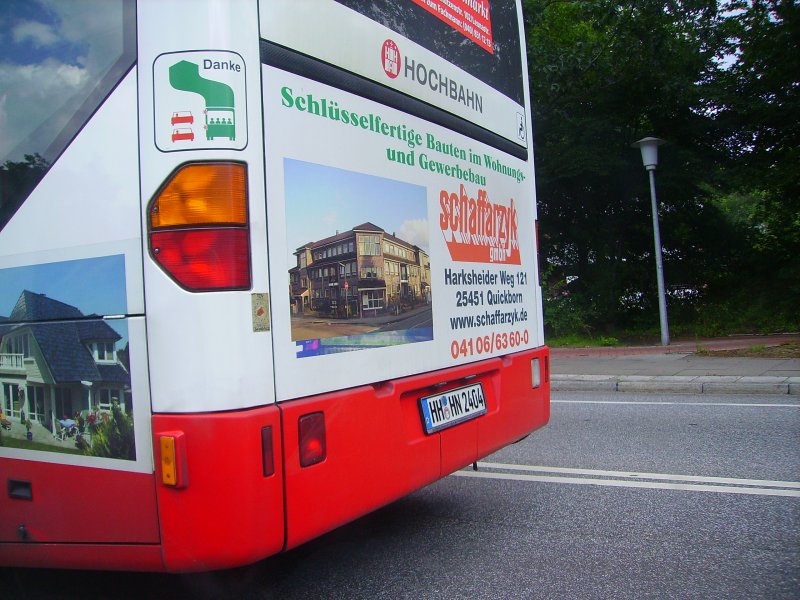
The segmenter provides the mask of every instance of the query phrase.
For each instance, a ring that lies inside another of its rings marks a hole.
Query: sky
[[[121,39],[122,10],[120,3],[110,0],[0,0],[0,163],[10,160],[20,161],[24,153],[43,152],[72,115],[72,109],[62,110],[65,105],[75,107],[91,92],[98,80],[119,57],[122,44]],[[37,131],[50,117],[56,117],[47,127]]]
[[[287,236],[287,270],[297,265],[294,250],[307,243],[320,240],[351,229],[366,222],[370,222],[401,239],[416,245],[429,253],[429,243],[427,213],[427,192],[425,187],[389,179],[287,158],[284,162]]]
[[[50,298],[78,308],[84,315],[95,314],[113,315],[127,313],[127,296],[126,291],[124,255],[111,256],[11,268],[0,269],[0,316],[8,318],[22,291],[26,290],[45,295]],[[108,323],[124,337],[117,347],[123,347],[126,342],[127,330],[123,322],[109,321]]]

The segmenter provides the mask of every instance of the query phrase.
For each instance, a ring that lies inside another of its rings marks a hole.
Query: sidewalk
[[[292,320],[296,322],[324,323],[331,324],[368,325],[377,327],[393,323],[427,311],[431,311],[431,304],[422,304],[415,307],[396,314],[386,314],[378,316],[360,315],[354,315],[348,318],[330,317],[321,317],[313,315],[292,315]]]
[[[698,348],[710,350],[725,350],[747,348],[755,345],[776,346],[784,343],[800,341],[800,335],[777,335],[773,336],[744,336],[699,340],[679,340],[667,346],[648,346],[593,348],[551,348],[551,389],[555,391],[601,391],[671,393],[735,393],[800,395],[800,359],[723,357],[695,354]]]

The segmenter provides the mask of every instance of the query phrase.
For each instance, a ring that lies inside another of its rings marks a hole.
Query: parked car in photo
[[[181,141],[183,140],[194,141],[194,134],[192,130],[188,128],[178,128],[173,130],[172,137],[171,135],[172,142]]]
[[[178,111],[173,113],[171,119],[171,123],[173,126],[179,124],[193,124],[194,121],[192,113],[189,111]]]

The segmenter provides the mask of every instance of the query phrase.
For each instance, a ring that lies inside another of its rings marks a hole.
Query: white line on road
[[[755,403],[734,403],[712,402],[681,402],[659,401],[628,401],[622,400],[616,401],[594,400],[551,400],[551,404],[615,404],[638,405],[699,406],[708,406],[717,407],[721,406],[734,407],[756,407],[779,408],[800,408],[800,403],[796,404]]]
[[[479,468],[498,469],[517,471],[553,473],[575,475],[586,475],[600,477],[631,478],[690,482],[716,484],[737,485],[760,487],[800,488],[800,482],[764,480],[702,476],[625,471],[616,471],[543,466],[508,464],[504,463],[478,462]]]
[[[601,486],[675,490],[790,497],[800,497],[800,482],[787,482],[763,480],[676,475],[595,470],[492,463],[479,463],[479,467],[517,471],[538,472],[587,476],[571,477],[555,475],[532,475],[524,473],[481,471],[456,471],[455,476],[537,482]],[[603,480],[597,476],[616,477]],[[643,481],[638,478],[656,480],[661,481]],[[683,481],[696,483],[674,483]],[[736,487],[738,485],[750,487]]]

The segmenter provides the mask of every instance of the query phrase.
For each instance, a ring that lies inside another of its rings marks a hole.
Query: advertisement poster
[[[16,449],[132,461],[136,460],[128,328],[126,319],[105,319],[97,315],[127,313],[124,255],[117,255],[0,269],[0,444],[1,450]]]
[[[403,0],[399,2],[367,2],[363,0],[342,0],[319,2],[298,2],[290,0],[274,0],[263,4],[260,14],[262,36],[271,42],[332,64],[370,80],[418,99],[478,125],[522,147],[528,146],[520,42],[516,34],[519,27],[515,0]],[[358,45],[351,42],[352,31],[358,31]]]
[[[457,365],[532,347],[541,344],[539,288],[535,273],[532,166],[452,131],[332,87],[264,66],[264,97],[268,212],[272,273],[286,273],[288,291],[272,284],[277,396],[286,399]]]
[[[412,0],[418,5],[422,7],[476,43],[488,52],[493,53],[491,21],[488,0]]]

